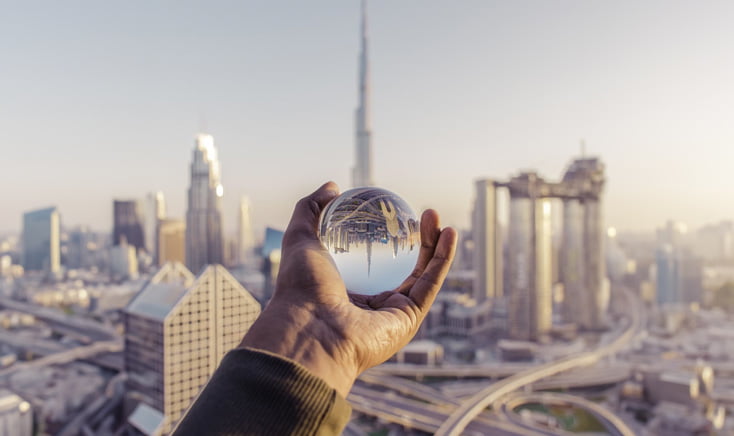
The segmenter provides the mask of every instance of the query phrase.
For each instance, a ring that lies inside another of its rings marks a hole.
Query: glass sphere
[[[329,203],[321,213],[319,228],[320,240],[332,256],[348,291],[356,293],[370,295],[397,288],[412,271],[416,263],[420,246],[419,221],[410,206],[399,196],[387,190],[373,187],[365,187],[347,190]]]

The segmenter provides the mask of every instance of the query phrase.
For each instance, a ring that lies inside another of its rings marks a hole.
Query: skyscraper
[[[534,173],[524,173],[508,182],[508,187],[511,194],[508,245],[508,277],[510,290],[508,318],[510,338],[522,340],[536,340],[548,333],[552,325],[552,287],[551,204],[549,199],[544,197],[545,182]]]
[[[80,226],[69,231],[69,237],[67,245],[68,249],[65,265],[69,268],[90,268],[95,265],[97,254],[99,247],[97,243],[97,235],[90,230],[88,226]]]
[[[240,201],[238,221],[238,228],[237,251],[238,249],[237,260],[240,265],[244,264],[253,256],[254,242],[254,238],[250,215],[250,205],[248,197],[242,197]]]
[[[57,274],[60,270],[60,219],[58,209],[51,207],[25,213],[23,217],[23,241],[22,264],[25,270],[34,271],[44,271]]]
[[[157,229],[160,221],[166,218],[166,209],[164,196],[161,191],[149,193],[146,197],[145,202],[145,250],[152,256],[154,260],[157,260]]]
[[[559,269],[564,288],[564,316],[568,322],[572,322],[585,329],[600,329],[606,326],[606,315],[609,303],[609,287],[604,256],[604,242],[606,235],[602,214],[602,194],[605,181],[604,166],[598,158],[580,158],[573,161],[567,170],[560,185],[563,202],[563,243],[561,244]]]
[[[665,244],[657,249],[656,254],[656,300],[659,305],[672,304],[680,303],[682,300],[680,296],[680,285],[678,277],[677,265],[674,248],[669,244]]]
[[[665,226],[657,230],[658,247],[656,251],[656,300],[659,305],[700,303],[702,299],[703,287],[703,259],[695,255],[687,242],[687,226],[683,223],[668,221]]]
[[[158,253],[157,260],[159,267],[168,262],[177,262],[184,263],[186,258],[185,255],[185,241],[186,235],[185,228],[185,224],[182,220],[174,219],[164,219],[159,221],[158,230],[157,241]]]
[[[125,310],[125,368],[128,375],[128,387],[132,398],[140,399],[157,413],[158,427],[167,435],[214,372],[226,352],[236,347],[260,313],[260,304],[221,265],[209,266],[194,280],[193,275],[180,264],[169,263],[163,266],[159,271],[131,301]]]
[[[475,272],[474,289],[474,298],[479,302],[489,299],[503,296],[503,278],[502,274],[503,262],[503,246],[499,229],[497,205],[498,201],[497,194],[497,187],[493,180],[484,179],[475,181],[476,195],[472,220],[474,247],[474,268]]]
[[[113,281],[120,281],[130,279],[134,279],[138,277],[138,263],[135,248],[127,243],[124,234],[121,238],[120,243],[110,248],[110,255],[109,259],[110,275]]]
[[[132,246],[137,250],[145,249],[145,236],[143,224],[143,219],[140,202],[137,200],[114,200],[113,205],[113,245],[120,245],[123,236],[128,244]]]
[[[355,165],[353,169],[352,180],[353,187],[369,186],[373,185],[372,164],[371,128],[370,107],[370,80],[368,56],[366,1],[362,0],[361,49],[359,59],[359,83],[358,106],[355,112]]]
[[[481,180],[476,182],[477,197],[474,209],[473,228],[475,247],[475,296],[477,300],[501,296],[502,291],[507,294],[509,331],[511,337],[518,339],[538,339],[552,327],[552,288],[556,279],[556,265],[564,288],[563,316],[567,322],[572,323],[583,329],[600,329],[606,327],[606,315],[609,303],[609,282],[606,276],[604,252],[604,239],[606,235],[602,219],[602,192],[605,181],[604,166],[598,158],[581,158],[573,161],[559,183],[546,181],[533,172],[525,172],[507,182]],[[500,236],[497,216],[497,194],[506,188],[510,196],[510,214],[508,238]],[[555,248],[552,214],[553,202],[557,198],[563,202],[563,228],[559,251]],[[502,257],[503,239],[508,243],[504,269],[501,261]],[[695,268],[691,266],[690,283],[697,283]]]
[[[196,138],[190,170],[191,179],[188,194],[188,205],[186,217],[186,265],[191,271],[198,272],[207,264],[219,264],[223,262],[223,246],[221,206],[223,193],[223,188],[220,182],[220,165],[212,136],[207,134],[199,134]]]

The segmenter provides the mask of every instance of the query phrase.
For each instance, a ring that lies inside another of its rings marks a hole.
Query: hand
[[[412,339],[429,310],[447,274],[455,252],[457,234],[453,228],[440,229],[438,214],[432,210],[424,211],[421,221],[421,247],[414,271],[397,289],[370,296],[348,293],[331,257],[318,238],[317,229],[320,212],[339,192],[336,184],[329,182],[298,202],[283,240],[281,264],[273,298],[243,339],[241,346],[266,350],[289,358],[301,364],[328,383],[345,397],[361,372],[386,360]]]

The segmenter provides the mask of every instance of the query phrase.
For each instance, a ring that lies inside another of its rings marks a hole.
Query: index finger
[[[457,233],[454,228],[449,227],[440,231],[440,234],[432,257],[421,275],[415,282],[408,292],[408,297],[412,299],[421,310],[425,312],[432,304],[445,279],[454,258],[457,242]]]

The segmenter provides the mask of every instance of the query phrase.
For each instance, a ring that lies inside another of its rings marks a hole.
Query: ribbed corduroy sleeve
[[[351,408],[345,399],[325,382],[297,363],[267,352],[253,349],[236,349],[227,354],[207,385],[187,413],[173,434],[177,436],[224,435],[339,435],[350,418]]]

